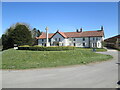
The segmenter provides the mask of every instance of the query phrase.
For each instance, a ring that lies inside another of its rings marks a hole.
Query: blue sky
[[[34,27],[42,31],[45,31],[45,27],[48,26],[49,30],[49,33],[54,33],[58,29],[63,32],[74,32],[78,27],[78,29],[82,27],[84,31],[99,30],[102,24],[104,26],[105,38],[107,38],[118,34],[118,3],[116,2],[15,2],[3,2],[2,5],[2,32],[1,34],[5,32],[6,29],[17,22],[22,22],[27,23],[32,27],[30,28],[34,28]]]

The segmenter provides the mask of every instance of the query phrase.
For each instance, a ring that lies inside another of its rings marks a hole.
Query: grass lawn
[[[97,47],[96,52],[104,52],[108,50],[106,49],[102,48],[98,48]],[[75,48],[78,49],[83,50],[87,50],[92,51],[92,48]]]
[[[34,51],[18,50],[11,49],[3,51],[2,56],[2,68],[5,69],[25,69],[36,68],[51,67],[64,66],[71,65],[82,64],[86,64],[92,62],[102,61],[107,60],[113,57],[109,55],[104,55],[92,52],[92,50],[90,49],[80,49],[64,51]]]

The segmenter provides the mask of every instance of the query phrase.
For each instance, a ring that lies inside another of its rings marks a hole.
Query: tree
[[[18,24],[20,25],[17,25],[11,34],[10,38],[11,36],[14,42],[14,44],[22,45],[26,45],[26,44],[30,45],[32,43],[32,39],[31,32],[28,27],[25,26],[27,25]]]
[[[41,30],[37,30],[37,37],[38,37],[43,33],[39,31]]]
[[[32,35],[32,39],[33,38],[37,37],[37,29],[35,28],[33,28],[32,32],[31,30]]]
[[[0,38],[0,50],[2,50],[2,38]]]
[[[33,41],[33,45],[36,45],[38,42],[36,38],[37,36],[38,38],[41,34],[40,30],[38,30],[35,28],[33,28],[32,32],[31,30]]]
[[[32,36],[29,26],[26,24],[20,23],[16,23],[16,24],[10,27],[5,34],[2,35],[2,39],[3,49],[13,48],[14,46],[14,44],[21,45],[31,45],[32,43]]]
[[[6,33],[2,35],[2,41],[3,49],[7,49],[13,47],[13,43],[12,45],[13,41],[9,34],[14,30],[10,27],[11,28],[7,29]]]
[[[37,28],[32,28],[34,29],[31,31],[33,39],[34,38],[39,37],[40,36],[42,32],[40,32],[40,30],[35,29]]]

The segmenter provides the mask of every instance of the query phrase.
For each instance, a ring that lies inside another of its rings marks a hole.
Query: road
[[[118,52],[115,50],[109,50],[106,52],[103,53],[105,54],[109,54],[114,56],[114,58],[112,60],[100,62],[88,64],[86,65],[79,65],[63,67],[55,68],[45,68],[41,69],[23,70],[4,70],[2,73],[2,87],[5,88],[115,88],[117,84],[116,84],[118,80],[118,65],[116,64],[118,59]]]
[[[0,70],[0,89],[2,89],[2,70]],[[0,50],[0,65],[2,62],[2,52]]]

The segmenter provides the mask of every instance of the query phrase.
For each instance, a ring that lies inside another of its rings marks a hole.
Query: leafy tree
[[[36,45],[38,42],[36,38],[37,36],[38,38],[41,34],[40,30],[38,30],[35,28],[33,28],[32,32],[31,30],[33,41],[33,45]]]
[[[32,32],[31,30],[32,35],[32,39],[33,38],[37,37],[37,29],[35,28],[33,28]]]
[[[31,30],[32,34],[33,39],[34,38],[40,36],[41,34],[40,30],[38,30],[35,28],[33,28],[32,32]]]
[[[19,24],[20,25],[17,25],[13,31],[10,35],[11,35],[10,38],[11,36],[14,42],[14,44],[22,45],[26,45],[26,44],[30,45],[31,43],[32,38],[31,35],[31,31],[29,30],[30,29],[25,26],[27,25],[23,25]]]
[[[17,23],[16,24],[12,26],[7,30],[5,34],[2,35],[2,39],[3,49],[13,48],[14,46],[14,44],[21,45],[31,45],[32,43],[32,36],[29,26],[27,24]]]
[[[13,41],[9,34],[11,33],[13,29],[10,27],[11,28],[7,29],[6,33],[2,35],[2,41],[3,49],[7,49],[13,47]]]
[[[0,50],[2,50],[2,38],[0,38]]]
[[[43,33],[39,31],[41,30],[37,30],[37,37],[38,37]]]

